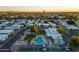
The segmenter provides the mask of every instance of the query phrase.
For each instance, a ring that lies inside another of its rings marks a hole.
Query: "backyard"
[[[34,34],[27,34],[24,39],[26,41],[27,40],[29,42],[34,38],[37,36]]]

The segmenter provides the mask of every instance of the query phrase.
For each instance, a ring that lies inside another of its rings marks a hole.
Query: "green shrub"
[[[69,24],[74,25],[75,23],[75,22],[71,20],[66,22]]]
[[[51,19],[50,22],[55,23],[55,20],[53,19]]]

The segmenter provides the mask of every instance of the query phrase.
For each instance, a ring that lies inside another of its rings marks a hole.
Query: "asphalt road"
[[[4,41],[5,44],[2,44],[4,45],[0,47],[0,52],[11,52],[11,49],[10,49],[13,44],[22,37],[19,36],[22,36],[24,32],[26,29],[24,29],[18,33],[17,34],[16,36],[11,39],[10,38],[7,42],[6,40],[6,44]]]

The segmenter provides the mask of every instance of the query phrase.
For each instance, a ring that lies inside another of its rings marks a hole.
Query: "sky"
[[[79,7],[70,7],[58,6],[60,7],[54,6],[0,6],[0,11],[10,11],[23,12],[43,12],[45,10],[47,12],[79,12]]]
[[[42,12],[44,10],[48,12],[79,12],[79,0],[0,0],[0,11],[10,11],[23,12]]]

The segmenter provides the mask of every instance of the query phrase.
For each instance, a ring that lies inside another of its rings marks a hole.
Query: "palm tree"
[[[32,28],[31,26],[32,31],[37,32],[38,32],[38,25],[37,24],[33,24]]]

